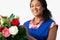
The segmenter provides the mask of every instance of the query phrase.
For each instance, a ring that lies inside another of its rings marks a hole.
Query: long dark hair
[[[44,15],[42,15],[45,20],[47,20],[51,19],[52,16],[50,11],[48,10],[46,0],[38,0],[41,4],[44,9],[43,14]],[[33,0],[30,1],[32,2]],[[31,2],[30,5],[31,7]]]

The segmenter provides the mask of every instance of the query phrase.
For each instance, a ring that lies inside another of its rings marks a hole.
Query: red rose
[[[2,26],[0,26],[0,32],[2,32]]]
[[[18,19],[13,19],[11,23],[12,26],[18,26],[20,23]]]

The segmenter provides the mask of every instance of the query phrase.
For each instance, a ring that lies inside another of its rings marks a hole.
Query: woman
[[[31,0],[30,7],[31,10],[33,15],[35,16],[33,19],[28,21],[24,23],[24,25],[27,30],[29,36],[28,37],[32,40],[36,40],[34,39],[39,40],[56,40],[57,29],[58,27],[54,20],[51,19],[52,16],[50,12],[47,7],[47,4],[45,0]]]

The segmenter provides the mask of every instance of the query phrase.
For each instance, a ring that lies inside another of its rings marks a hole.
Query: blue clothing
[[[38,40],[47,40],[49,29],[52,22],[55,22],[51,19],[46,21],[45,21],[41,24],[39,28],[36,29],[30,28],[29,27],[30,20],[24,23],[24,25],[27,29],[29,34],[30,35]]]

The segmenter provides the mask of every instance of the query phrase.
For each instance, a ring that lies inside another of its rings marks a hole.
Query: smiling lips
[[[34,15],[35,14],[38,13],[38,12],[37,8],[36,10],[33,10]]]

